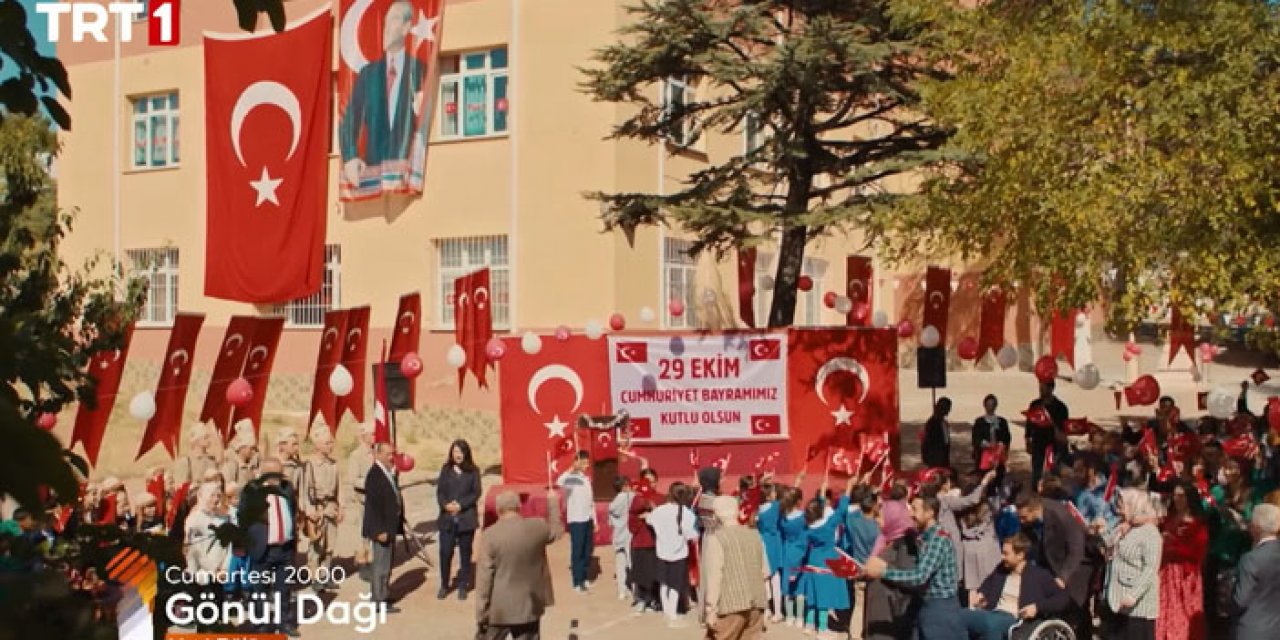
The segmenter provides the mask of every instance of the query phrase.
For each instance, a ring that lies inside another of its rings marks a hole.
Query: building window
[[[508,129],[509,104],[508,95],[508,54],[505,46],[488,50],[441,56],[440,105],[440,137],[446,139],[472,138],[504,134]]]
[[[812,287],[809,292],[796,291],[801,296],[799,303],[803,305],[804,315],[804,324],[812,326],[821,324],[822,305],[821,300],[825,293],[824,279],[827,268],[827,261],[816,258],[804,258],[801,275],[808,275],[812,281]]]
[[[510,326],[510,269],[508,249],[508,240],[506,236],[485,236],[477,237],[442,239],[435,242],[438,259],[437,280],[438,291],[437,302],[438,326],[447,329],[454,329],[454,307],[453,303],[455,280],[486,267],[490,270],[490,297],[493,328],[497,330],[508,330]]]
[[[772,284],[776,269],[774,262],[774,254],[758,251],[755,267],[755,291],[754,298],[755,314],[757,326],[766,326],[773,298],[773,288]]]
[[[663,87],[663,108],[665,112],[679,120],[674,129],[669,141],[673,144],[680,147],[693,147],[700,137],[700,129],[694,117],[682,115],[685,111],[696,103],[696,92],[692,84],[683,78],[672,77],[665,80]]]
[[[171,326],[178,309],[179,252],[176,248],[128,250],[127,254],[131,267],[131,277],[146,282],[146,299],[137,322],[141,326],[163,327]]]
[[[690,254],[693,245],[693,241],[665,238],[663,248],[663,259],[664,327],[669,328],[690,328],[697,327],[697,300],[696,296],[697,274],[697,259]],[[670,301],[681,301],[684,306],[684,313],[677,317],[670,313]]]
[[[135,97],[131,99],[133,111],[133,153],[132,164],[133,168],[153,168],[175,166],[179,163],[179,100],[177,91],[163,94]]]
[[[325,258],[321,289],[312,295],[294,300],[286,304],[276,306],[275,313],[285,317],[287,326],[297,328],[315,328],[324,327],[325,313],[341,306],[341,245],[325,245]]]
[[[758,150],[763,146],[765,139],[765,130],[759,116],[754,113],[748,113],[744,118],[743,130],[744,132],[744,155],[748,155]]]

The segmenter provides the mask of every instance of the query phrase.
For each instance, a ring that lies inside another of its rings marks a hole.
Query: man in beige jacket
[[[505,491],[494,498],[499,521],[483,532],[479,555],[476,587],[478,640],[503,640],[509,636],[517,640],[540,640],[540,620],[546,608],[554,604],[551,575],[546,556],[546,547],[555,542],[563,533],[558,494],[552,489],[548,494],[547,515],[546,521],[523,518],[520,514],[520,498],[515,492]]]
[[[769,567],[762,541],[757,531],[738,524],[739,506],[736,497],[718,496],[713,500],[713,511],[719,526],[716,532],[706,537],[703,576],[706,586],[706,616],[707,638],[718,640],[751,640],[764,637],[764,612],[767,602],[764,583],[769,578]]]

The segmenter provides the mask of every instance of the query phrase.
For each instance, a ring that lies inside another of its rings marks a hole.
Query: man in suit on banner
[[[371,582],[372,600],[377,603],[387,603],[387,613],[395,613],[400,610],[389,604],[389,588],[393,549],[397,536],[403,532],[404,511],[402,498],[394,469],[395,445],[384,442],[375,445],[374,452],[375,461],[364,480],[365,508],[362,529],[362,536],[371,541]]]
[[[343,160],[342,179],[353,185],[359,185],[363,172],[370,167],[377,167],[385,162],[407,162],[424,100],[425,66],[405,45],[412,28],[414,7],[408,0],[398,0],[389,6],[384,21],[383,38],[383,57],[370,62],[359,70],[350,98],[340,124],[341,153]],[[360,148],[362,135],[364,139],[363,153]],[[407,165],[400,168],[400,172],[407,172]]]

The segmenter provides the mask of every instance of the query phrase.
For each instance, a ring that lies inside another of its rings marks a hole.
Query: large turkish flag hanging
[[[1004,337],[1007,306],[1007,298],[1005,292],[999,288],[994,288],[983,294],[980,312],[979,347],[975,360],[979,360],[989,351],[997,354],[1004,344]]]
[[[342,365],[351,373],[353,380],[352,392],[343,397],[338,398],[336,406],[335,426],[348,410],[359,424],[365,421],[364,393],[366,376],[368,337],[370,317],[370,307],[364,306],[348,310]]]
[[[396,319],[395,328],[391,341],[389,357],[390,362],[400,363],[406,354],[418,352],[420,347],[420,327],[421,305],[420,294],[415,292],[410,294],[403,295],[400,299]],[[411,410],[416,409],[416,380],[411,380],[408,386]]]
[[[926,275],[926,290],[923,314],[923,327],[934,326],[940,335],[939,346],[945,347],[947,343],[947,328],[949,317],[949,306],[951,294],[951,270],[937,267],[928,267]]]
[[[349,312],[345,310],[334,310],[326,313],[317,358],[308,423],[309,429],[316,417],[320,415],[332,434],[336,434],[338,420],[337,399],[330,387],[330,379],[336,367],[341,364],[345,348],[345,339]]]
[[[1050,354],[1055,360],[1060,357],[1065,358],[1072,370],[1074,371],[1075,325],[1075,319],[1076,311],[1071,310],[1067,311],[1054,311],[1050,325]]]
[[[132,324],[126,331],[123,343],[120,349],[95,353],[90,360],[86,374],[95,380],[96,386],[94,390],[95,406],[91,409],[88,403],[82,402],[79,405],[69,448],[79,442],[83,443],[87,460],[91,466],[95,466],[109,417],[113,409],[119,389],[133,331]]]
[[[788,359],[788,394],[792,468],[803,468],[806,463],[807,446],[817,444],[821,448],[832,446],[854,446],[856,433],[888,434],[895,443],[899,421],[898,402],[897,336],[895,328],[881,329],[794,329],[789,332]]]
[[[868,325],[871,319],[872,297],[872,290],[871,285],[873,272],[871,258],[863,256],[852,255],[847,257],[846,269],[847,273],[846,294],[851,303],[851,310],[847,317],[847,325],[860,327]]]
[[[490,280],[490,270],[486,267],[462,277],[455,279],[454,304],[455,334],[458,342],[466,353],[466,366],[459,370],[459,391],[461,391],[466,370],[471,370],[475,375],[481,388],[488,387],[485,376],[489,363],[485,347],[492,336],[492,312]]]
[[[504,481],[510,483],[545,484],[548,476],[548,456],[554,444],[574,437],[573,425],[580,414],[602,415],[609,413],[610,392],[607,341],[590,339],[584,336],[572,336],[567,341],[545,340],[539,353],[530,356],[521,349],[519,337],[504,339],[508,350],[498,374],[502,390],[500,407]],[[588,443],[580,442],[574,448],[583,448]]]
[[[284,317],[264,317],[255,319],[252,338],[251,337],[242,375],[251,385],[253,392],[252,400],[244,406],[235,408],[232,417],[232,425],[246,419],[250,420],[254,427],[256,436],[260,434],[261,417],[265,404],[270,376],[284,322]]]
[[[199,419],[202,422],[212,422],[218,430],[223,444],[227,444],[231,438],[231,408],[226,399],[226,392],[229,385],[240,376],[249,348],[249,341],[252,336],[256,318],[252,316],[233,316],[229,323],[216,360]]]
[[[161,364],[161,373],[155,395],[156,413],[147,423],[138,452],[137,459],[141,457],[157,443],[162,444],[171,457],[176,457],[178,449],[186,396],[192,372],[196,344],[204,319],[204,314],[181,314],[176,315],[164,359]]]
[[[333,18],[327,6],[278,34],[219,36],[206,35],[204,42],[205,70],[207,232],[205,294],[212,297],[254,303],[274,303],[312,295],[322,287],[329,161]]]
[[[754,306],[755,286],[755,273],[757,258],[757,248],[738,248],[738,292],[739,316],[748,328],[756,328],[756,322]]]
[[[385,193],[422,194],[428,137],[437,95],[439,73],[438,58],[444,0],[338,0],[340,20],[338,81],[339,139],[342,168],[339,178],[340,198],[345,201],[373,198]],[[466,78],[447,94],[452,129],[458,134],[475,135],[498,129],[486,121],[506,118],[508,102],[504,94],[489,96],[488,91],[505,92],[505,83],[487,83],[483,75]],[[499,68],[506,63],[480,54],[489,68]]]

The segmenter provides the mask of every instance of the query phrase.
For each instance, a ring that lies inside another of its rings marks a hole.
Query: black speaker
[[[939,346],[932,348],[918,347],[917,356],[918,388],[945,388],[947,384],[947,375],[946,352],[944,347]]]
[[[375,381],[381,367],[384,376],[388,407],[388,411],[407,410],[413,410],[410,391],[412,382],[402,374],[399,363],[394,362],[376,363],[372,366]]]

